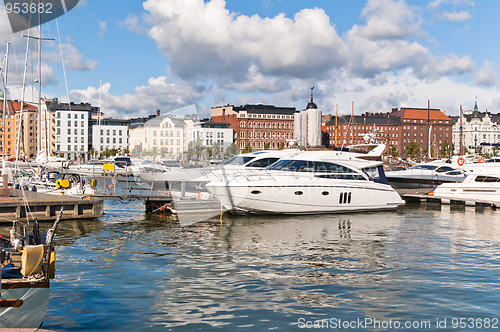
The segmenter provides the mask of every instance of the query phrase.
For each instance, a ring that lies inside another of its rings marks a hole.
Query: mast
[[[431,145],[431,135],[430,116],[430,99],[428,99],[427,116],[427,124],[428,134],[427,141],[428,145],[427,154],[427,162],[430,158],[431,149],[430,151]]]
[[[337,142],[338,136],[338,104],[336,104],[336,109],[335,126],[335,146],[338,146],[338,140]]]
[[[38,45],[38,112],[39,118],[38,116],[37,134],[38,152],[42,151],[42,139],[41,134],[42,130],[41,125],[42,120],[41,99],[41,66],[42,68],[41,59],[41,25],[39,25],[38,28],[38,39],[37,37]]]
[[[460,105],[460,124],[459,131],[460,129],[459,136],[460,134],[459,138],[460,150],[459,152],[461,156],[462,156],[464,152],[463,149],[463,112],[462,105]]]
[[[25,94],[25,89],[27,72],[28,60],[29,49],[30,39],[30,29],[28,29],[27,41],[25,61],[24,72],[23,76],[22,91],[20,111],[20,118],[17,138],[16,147],[16,166],[19,158],[20,148],[20,143],[21,139],[24,139],[22,132],[23,114]],[[25,150],[25,158],[26,156],[27,152]],[[26,147],[25,143],[23,145]]]
[[[101,136],[101,121],[102,101],[102,89],[101,91],[102,85],[102,77],[100,77],[99,92],[99,104],[98,117],[97,122],[98,120],[97,132],[99,133],[98,138],[98,140],[96,146],[99,146],[99,155],[102,150],[102,147],[100,142]],[[96,157],[96,152],[94,149],[94,160]],[[96,135],[98,133],[93,133],[93,137],[94,137],[98,136]]]
[[[352,101],[352,107],[351,124],[351,145],[354,144],[354,127],[355,123],[354,118],[354,101]]]
[[[3,123],[2,132],[3,130],[2,137],[2,169],[3,185],[3,189],[6,189],[8,185],[8,176],[7,172],[5,155],[6,141],[6,118],[7,96],[7,84],[8,62],[9,48],[9,44],[7,41],[5,60],[5,65],[3,79],[4,77],[4,85],[3,108],[3,116],[2,121],[3,119],[2,125]]]

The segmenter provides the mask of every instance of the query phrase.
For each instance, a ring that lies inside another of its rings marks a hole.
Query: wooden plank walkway
[[[61,195],[56,195],[46,194],[28,191],[24,191],[25,197],[29,207],[29,212],[25,207],[22,190],[10,189],[10,197],[0,197],[0,222],[10,222],[13,220],[26,220],[26,214],[31,215],[41,221],[50,221],[55,220],[57,214],[63,206],[64,210],[62,219],[91,219],[103,216],[103,201],[98,199],[81,198],[77,198]]]
[[[499,204],[492,202],[483,200],[475,199],[474,200],[468,199],[459,199],[455,197],[450,197],[429,195],[428,192],[415,190],[398,190],[398,192],[401,196],[406,202],[419,203],[424,202],[434,204],[441,204],[458,205],[467,206],[486,207],[490,207],[496,209]]]

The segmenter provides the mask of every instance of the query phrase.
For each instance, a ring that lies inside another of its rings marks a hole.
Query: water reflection
[[[230,330],[237,326],[287,329],[294,326],[300,316],[310,319],[371,317],[399,319],[422,319],[463,315],[478,317],[496,312],[500,309],[494,296],[500,288],[498,211],[464,208],[409,206],[395,212],[342,215],[267,217],[226,217],[182,228],[174,218],[166,216],[146,216],[141,201],[124,204],[114,202],[105,207],[106,215],[95,223],[67,224],[57,236],[60,242],[58,274],[51,296],[51,302],[46,327],[56,329],[114,329],[144,329],[221,327]]]

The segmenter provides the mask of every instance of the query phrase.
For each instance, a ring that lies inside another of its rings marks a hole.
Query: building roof
[[[50,111],[80,111],[95,112],[99,112],[99,107],[95,107],[93,106],[89,103],[81,103],[77,104],[73,102],[67,103],[59,103],[57,98],[54,98],[54,99],[46,101],[47,109]]]
[[[21,109],[21,102],[17,100],[7,100],[6,103],[7,103],[6,112],[9,114],[13,114]],[[38,109],[37,107],[31,104],[24,102],[23,105],[23,109],[27,111],[28,110],[37,111]],[[0,112],[4,113],[3,112],[3,100],[0,100]]]
[[[285,114],[292,115],[296,112],[296,108],[292,107],[277,107],[273,105],[253,104],[248,104],[241,106],[233,106],[233,110],[237,112],[244,111],[248,113],[254,113],[275,114]]]
[[[436,119],[443,120],[451,120],[451,118],[438,109],[416,108],[401,108],[400,110],[396,110],[390,115],[399,116],[406,119],[421,119],[438,120]]]
[[[220,122],[206,121],[200,123],[201,128],[230,128],[230,123]]]
[[[500,125],[500,113],[494,114],[487,112],[481,112],[477,110],[475,110],[468,114],[463,113],[464,120],[465,122],[469,122],[473,119],[483,119],[486,115],[487,113],[490,117],[492,122],[496,123],[496,124]],[[453,124],[459,122],[460,116],[452,116],[450,117],[453,121]]]
[[[129,128],[132,129],[140,127],[143,127],[146,122],[156,117],[156,114],[152,114],[147,117],[137,118],[131,118],[129,121]]]
[[[151,119],[144,123],[145,128],[146,127],[159,127],[161,123],[164,119],[168,118],[171,120],[175,127],[184,127],[184,121],[181,119],[176,118],[168,115],[161,115]]]
[[[130,120],[124,119],[120,119],[104,118],[106,119],[102,119],[100,123],[102,125],[107,125],[124,126],[128,126],[130,122]],[[98,123],[98,119],[89,119],[89,125],[97,125]]]

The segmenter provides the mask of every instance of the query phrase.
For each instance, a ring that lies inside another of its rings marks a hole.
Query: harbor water
[[[49,308],[43,327],[52,330],[116,331],[221,330],[302,330],[309,327],[337,328],[348,327],[352,330],[435,330],[452,329],[473,330],[500,328],[500,216],[499,212],[486,208],[423,205],[408,205],[391,212],[298,216],[229,216],[185,227],[163,215],[146,216],[142,201],[123,202],[105,201],[105,216],[97,220],[63,221],[56,233],[57,275],[51,284]],[[7,235],[5,226],[1,233]]]

